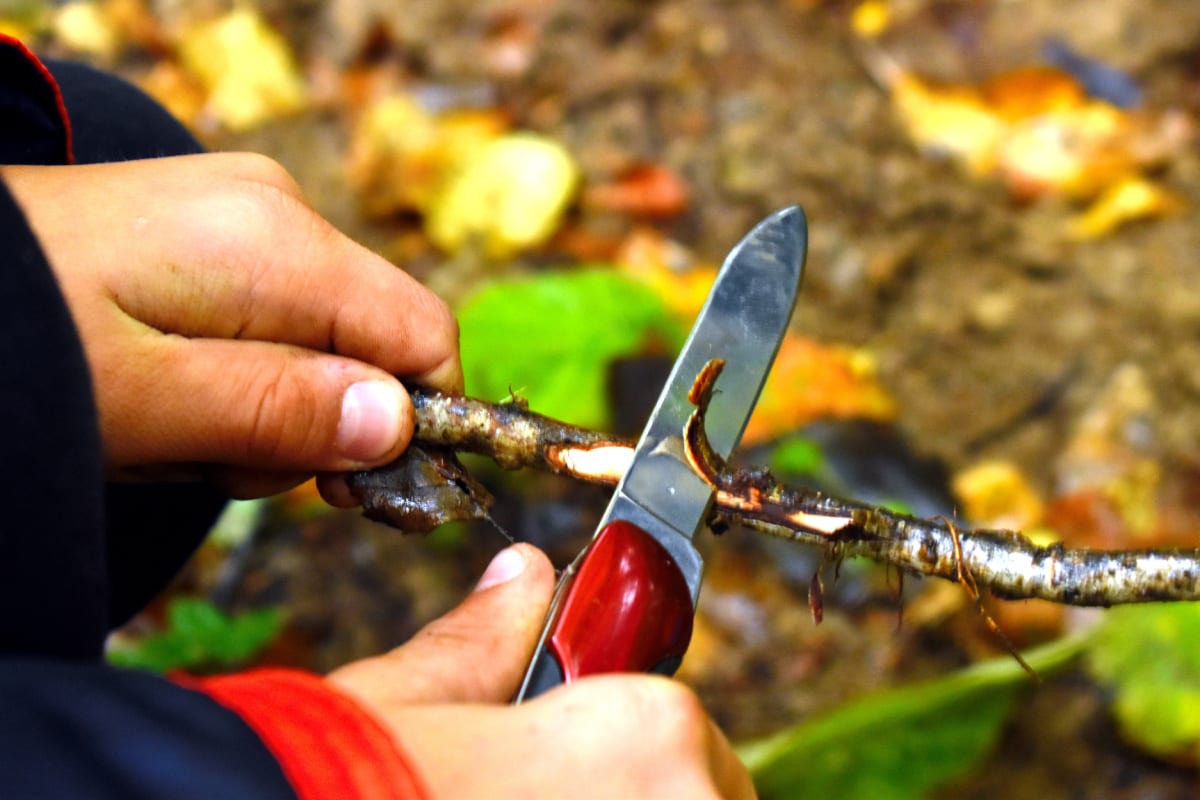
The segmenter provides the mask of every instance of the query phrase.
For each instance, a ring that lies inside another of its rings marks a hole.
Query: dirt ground
[[[523,125],[566,142],[590,180],[602,180],[637,162],[663,163],[684,176],[691,193],[689,210],[661,227],[704,259],[715,262],[761,215],[796,202],[808,213],[811,235],[807,277],[794,325],[816,339],[862,346],[877,357],[882,383],[898,400],[897,428],[915,451],[955,470],[986,457],[1012,460],[1046,497],[1056,492],[1057,465],[1074,428],[1124,365],[1135,365],[1151,398],[1143,446],[1188,490],[1200,459],[1200,224],[1200,159],[1193,143],[1180,150],[1161,171],[1161,179],[1185,200],[1184,210],[1084,244],[1065,241],[1060,232],[1075,209],[1062,199],[1017,204],[999,183],[970,180],[956,165],[919,154],[897,123],[889,98],[869,76],[848,25],[851,4],[772,1],[491,0],[345,0],[329,3],[263,3],[306,61],[349,62],[373,18],[386,21],[397,57],[426,85],[458,89],[482,86]],[[895,627],[895,607],[882,574],[850,575],[828,600],[825,623],[814,628],[803,591],[812,563],[736,531],[713,546],[705,600],[710,651],[683,673],[735,738],[762,734],[872,688],[942,674],[989,647],[968,610],[939,627]],[[405,540],[345,513],[270,530],[254,551],[238,554],[218,571],[217,592],[232,603],[286,602],[294,622],[272,656],[321,668],[386,647],[450,604],[503,541],[488,532]],[[1138,79],[1149,107],[1200,112],[1200,5],[1182,0],[912,2],[894,4],[908,15],[884,40],[890,54],[926,75],[968,82],[1037,60],[1043,38],[1053,33]],[[1193,797],[1196,772],[1151,761],[1120,743],[1099,691],[1076,673],[1031,690],[997,752],[977,777],[944,792],[945,797]],[[347,133],[335,114],[318,110],[243,135],[213,137],[212,146],[263,151],[290,167],[317,207],[350,233],[386,253],[397,245],[399,224],[364,221],[341,176]],[[534,477],[535,505],[517,508],[502,496],[499,514],[519,534],[533,529],[561,563],[585,535],[603,494]],[[503,76],[485,55],[500,23],[516,14],[539,20],[528,65]],[[630,221],[593,213],[576,222],[597,232],[620,232]],[[440,265],[428,257],[406,266],[428,276]]]
[[[986,455],[1004,455],[1044,482],[1070,427],[1122,363],[1143,369],[1156,405],[1156,446],[1165,455],[1191,460],[1199,446],[1200,293],[1191,292],[1198,237],[1194,208],[1083,245],[1064,241],[1061,230],[1073,209],[1053,198],[1032,206],[1012,202],[1001,184],[968,180],[954,165],[919,155],[896,121],[888,96],[870,79],[847,26],[848,6],[839,3],[773,2],[392,2],[358,1],[280,8],[277,18],[304,55],[344,59],[373,17],[387,21],[399,51],[424,84],[459,90],[484,86],[523,124],[564,140],[591,180],[605,179],[636,162],[664,163],[685,176],[691,193],[690,208],[663,228],[702,258],[715,262],[765,212],[795,202],[805,207],[811,226],[809,265],[795,326],[823,340],[866,346],[878,359],[884,383],[900,402],[902,429],[926,452],[953,464]],[[1147,106],[1194,111],[1200,104],[1197,55],[1200,9],[1186,2],[1057,3],[1051,8],[1031,2],[925,3],[887,39],[888,51],[923,74],[967,83],[1037,60],[1044,36],[1067,35],[1073,46],[1130,72],[1144,86]],[[217,148],[247,147],[272,154],[295,172],[317,206],[354,235],[387,250],[390,232],[361,219],[341,176],[346,132],[316,112],[244,135],[215,137]],[[511,7],[544,19],[528,69],[500,80],[479,56],[498,19]],[[1169,187],[1195,202],[1199,165],[1194,147],[1186,147],[1165,168]],[[629,221],[599,217],[585,221],[600,231],[629,225]],[[1036,404],[1040,412],[1013,425],[1012,419]],[[431,264],[408,264],[418,273],[436,268]]]

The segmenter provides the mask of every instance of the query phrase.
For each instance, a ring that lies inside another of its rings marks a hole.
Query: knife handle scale
[[[676,670],[690,642],[694,615],[690,591],[682,572],[664,547],[648,533],[630,522],[618,520],[606,525],[565,578],[571,582],[563,588],[543,649],[534,659],[535,678],[527,697],[587,675],[611,672],[653,672],[670,675]]]

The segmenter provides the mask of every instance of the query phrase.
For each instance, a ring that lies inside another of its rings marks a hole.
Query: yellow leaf
[[[1143,178],[1130,177],[1109,188],[1082,213],[1073,218],[1068,224],[1068,237],[1077,240],[1089,240],[1103,237],[1126,222],[1163,215],[1172,211],[1180,205],[1180,201],[1160,185]]]
[[[365,212],[374,216],[384,216],[406,210],[425,211],[451,174],[474,153],[501,134],[509,124],[503,115],[493,110],[466,110],[432,114],[408,95],[392,95],[374,104],[362,115],[353,133],[347,171],[347,182],[359,196]]]
[[[73,52],[89,55],[105,61],[111,61],[117,56],[122,44],[119,31],[99,4],[90,0],[67,3],[57,10],[53,23],[53,31],[58,42]]]
[[[561,144],[549,138],[531,133],[513,133],[499,137],[471,154],[433,199],[428,209],[425,221],[427,234],[442,249],[453,252],[469,246],[477,247],[489,258],[500,260],[545,242],[554,233],[579,181],[579,170],[571,156]]]
[[[895,402],[878,381],[874,359],[867,351],[838,345],[826,345],[789,333],[785,338],[754,413],[749,422],[742,441],[747,446],[763,443],[821,418],[859,418],[886,421],[895,416]]]
[[[865,0],[856,6],[851,15],[851,25],[856,34],[865,38],[876,38],[884,33],[891,23],[891,10],[886,0]]]
[[[1136,172],[1139,166],[1126,146],[1128,135],[1126,113],[1106,103],[1088,102],[1079,106],[1021,119],[1011,124],[999,155],[999,170],[1019,194],[1036,194],[1045,190],[1055,190],[1074,197],[1091,196],[1113,182]]]
[[[23,42],[29,42],[33,40],[34,34],[31,28],[16,20],[0,17],[0,35],[8,36]]]
[[[911,139],[922,150],[940,156],[949,157],[965,165],[972,174],[978,176],[990,174],[995,166],[998,148],[1005,129],[1004,123],[986,105],[980,93],[969,87],[938,87],[927,83],[911,73],[901,72],[891,87],[893,103]]]
[[[1068,111],[1086,104],[1086,94],[1083,88],[1073,76],[1054,67],[1033,66],[1016,68],[999,74],[983,82],[979,89],[984,103],[990,111],[1004,120],[1015,121],[1041,115]]]
[[[0,3],[0,34],[8,35],[32,47],[36,46],[38,38],[53,21],[46,3],[42,0],[9,0]]]
[[[208,92],[207,109],[221,124],[232,130],[246,130],[273,118],[302,109],[306,101],[306,88],[286,42],[252,8],[240,7],[221,17],[188,30],[182,37],[179,52],[184,67],[201,81]]]
[[[1043,507],[1041,499],[1025,477],[1012,462],[993,460],[979,463],[955,474],[952,484],[955,495],[963,504],[963,514],[974,525],[1014,530],[1026,530],[1039,523],[1042,517]]]
[[[1159,213],[1171,206],[1162,195],[1135,183],[1136,192],[1121,187],[1182,148],[1190,137],[1191,125],[1178,114],[1131,111],[1088,97],[1082,85],[1071,75],[1056,68],[1040,66],[1016,68],[978,84],[934,84],[908,71],[876,49],[866,51],[869,69],[891,91],[894,108],[912,141],[923,151],[956,160],[974,177],[1000,177],[1015,197],[1032,198],[1051,191],[1079,199],[1091,199],[1116,188],[1120,190],[1092,216],[1074,223],[1073,238],[1088,238],[1104,234],[1124,220]]]
[[[184,125],[194,127],[205,103],[206,93],[202,85],[178,65],[170,61],[163,60],[158,62],[144,75],[138,81],[138,85]]]

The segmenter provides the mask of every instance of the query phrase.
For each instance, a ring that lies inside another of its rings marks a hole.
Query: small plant
[[[169,602],[165,628],[159,632],[131,641],[120,641],[110,646],[107,655],[109,662],[116,666],[160,672],[182,669],[199,672],[212,672],[239,666],[250,660],[278,635],[283,622],[283,613],[277,608],[264,608],[230,616],[205,599],[178,597]]]

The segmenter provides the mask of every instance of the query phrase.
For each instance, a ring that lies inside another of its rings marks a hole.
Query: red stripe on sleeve
[[[428,800],[426,789],[398,746],[378,722],[351,699],[333,689],[327,682],[310,673],[281,669],[261,669],[238,674],[204,679],[175,676],[177,683],[201,691],[240,716],[262,740],[280,764],[285,775],[301,800]]]
[[[37,56],[21,41],[9,35],[0,33],[0,46],[5,46],[11,48],[24,58],[45,83],[45,88],[51,94],[49,98],[57,112],[62,128],[64,139],[64,163],[69,164],[74,163],[74,158],[71,126],[69,116],[62,95],[61,90],[55,78]]]

